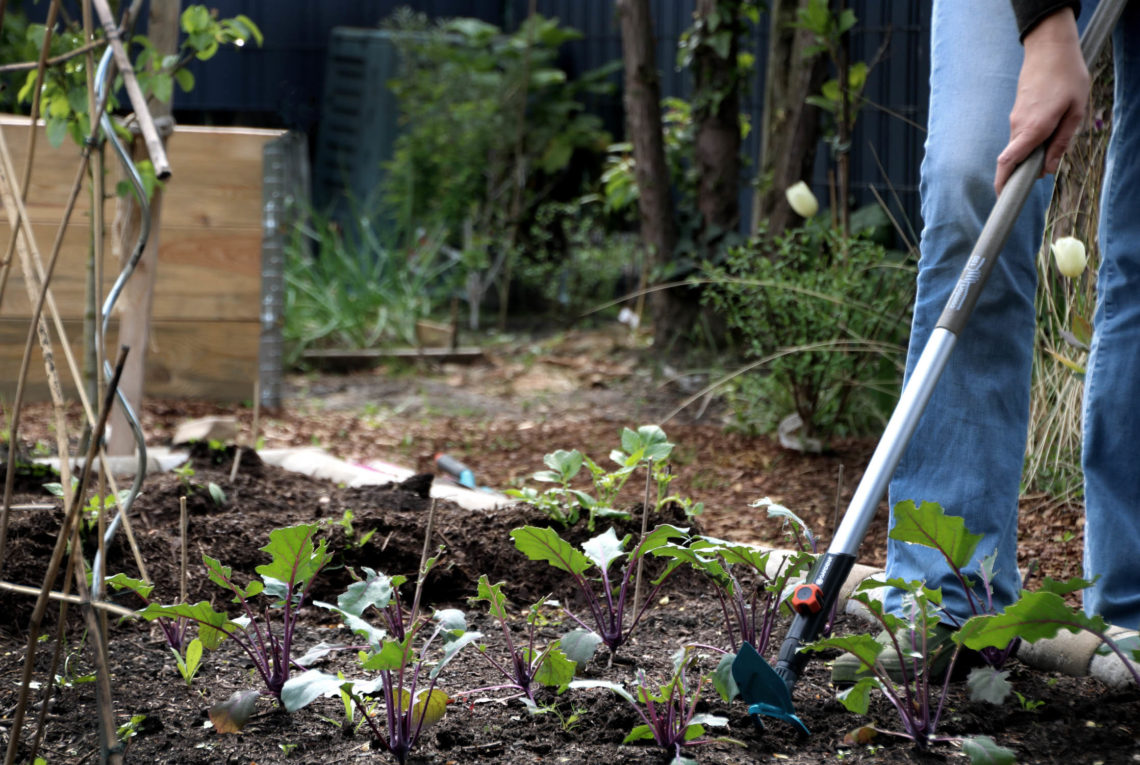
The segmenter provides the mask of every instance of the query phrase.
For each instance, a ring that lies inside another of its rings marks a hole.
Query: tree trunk
[[[636,179],[639,191],[639,208],[642,239],[649,252],[650,261],[656,274],[666,273],[672,261],[676,238],[668,169],[666,164],[660,103],[661,97],[659,77],[655,56],[654,38],[648,0],[617,0],[621,29],[624,70],[624,101],[629,138],[633,146]],[[655,342],[661,348],[667,347],[679,330],[677,319],[680,314],[673,308],[684,303],[671,289],[653,293],[650,301]]]
[[[736,69],[740,35],[743,31],[739,0],[698,0],[696,7],[697,22],[702,39],[694,54],[694,88],[695,162],[698,173],[698,206],[702,223],[702,244],[711,249],[728,232],[739,225],[739,185],[741,138],[739,77]],[[728,38],[727,48],[711,45],[710,36],[722,39]]]
[[[827,62],[821,54],[805,59],[804,51],[812,42],[810,33],[792,27],[798,10],[807,5],[808,0],[773,0],[769,3],[770,29],[762,131],[762,149],[758,164],[757,191],[753,199],[751,228],[754,235],[763,222],[767,220],[769,236],[781,233],[797,218],[784,199],[784,189],[798,181],[810,178],[821,130],[818,110],[806,103],[806,97],[819,91],[827,75]]]

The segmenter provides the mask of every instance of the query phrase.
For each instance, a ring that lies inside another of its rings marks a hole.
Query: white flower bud
[[[1069,278],[1075,278],[1081,275],[1087,263],[1086,249],[1083,242],[1071,236],[1057,238],[1051,245],[1051,250],[1060,273]]]
[[[818,212],[819,206],[817,199],[805,181],[799,181],[786,189],[785,193],[788,203],[797,214],[804,218],[811,218]]]

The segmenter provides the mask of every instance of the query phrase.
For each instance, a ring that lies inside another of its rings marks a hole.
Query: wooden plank
[[[163,225],[153,317],[162,320],[257,320],[260,297],[260,263],[261,231],[248,228],[220,230],[197,227],[171,227]],[[65,235],[64,244],[52,280],[52,289],[58,307],[65,318],[82,318],[85,303],[86,263],[89,234],[84,227],[70,226]],[[17,263],[10,277],[0,308],[0,317],[27,318],[31,310],[23,283],[22,272]],[[37,224],[33,228],[37,243],[46,261],[57,229],[55,225]],[[111,288],[120,268],[117,259],[108,255],[104,269],[103,295]],[[0,228],[0,242],[7,242],[10,228],[4,223]]]
[[[233,227],[261,228],[262,149],[266,143],[281,135],[282,131],[238,128],[187,127],[176,127],[167,145],[174,176],[166,187],[170,206],[169,215],[164,213],[165,223],[171,226],[220,228]],[[29,214],[33,221],[58,225],[73,182],[80,157],[80,148],[68,139],[58,149],[49,145],[44,128],[39,127],[31,188],[28,194]],[[26,156],[28,117],[0,114],[0,123],[10,147],[17,172],[22,172]],[[90,208],[89,194],[83,192],[79,198],[72,222],[85,225]],[[122,175],[112,151],[107,152],[109,194]],[[108,216],[113,215],[114,199],[109,203]]]
[[[253,384],[258,373],[257,360],[260,326],[258,322],[240,321],[199,322],[157,321],[152,324],[151,345],[148,355],[145,386],[147,398],[195,398],[218,401],[238,401],[252,398]],[[0,391],[0,395],[9,401],[15,392],[17,374],[27,332],[27,322],[13,319],[0,319]],[[48,400],[45,372],[37,344],[29,373],[27,401]],[[66,368],[61,349],[56,348],[56,362],[63,379],[65,395],[75,396],[75,386]],[[65,326],[77,358],[80,352],[81,321],[68,321]],[[115,353],[117,326],[113,321],[108,344],[108,353]]]

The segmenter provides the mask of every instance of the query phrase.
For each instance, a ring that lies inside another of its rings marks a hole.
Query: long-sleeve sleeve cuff
[[[1041,21],[1048,16],[1067,7],[1072,9],[1075,17],[1080,15],[1080,3],[1072,0],[1011,0],[1012,5],[1017,21],[1020,39],[1024,40],[1025,36]]]

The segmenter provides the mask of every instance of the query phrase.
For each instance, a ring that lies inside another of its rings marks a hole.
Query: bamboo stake
[[[27,758],[29,762],[34,762],[46,732],[46,719],[55,685],[59,665],[62,659],[65,642],[68,611],[68,600],[62,600],[60,605],[57,621],[54,648],[51,662],[41,694],[41,702],[32,744]],[[73,531],[72,552],[68,559],[68,565],[63,582],[63,595],[70,596],[70,588],[78,557],[76,553],[79,548],[78,523]]]
[[[425,526],[424,541],[410,616],[409,625],[414,625],[416,619],[422,592],[423,583],[426,577],[424,570],[429,556],[430,544],[433,533],[434,522],[438,499],[432,499]]]
[[[186,496],[181,496],[180,502],[180,603],[186,603],[187,599],[188,580],[187,573],[188,551],[188,521],[187,500]]]
[[[106,601],[93,600],[89,603],[93,607],[119,617],[130,617],[135,615],[134,611],[114,603]],[[0,591],[36,597],[42,592],[41,588],[33,587],[0,580]],[[48,592],[47,597],[51,600],[59,602],[66,602],[72,604],[79,604],[83,601],[78,595],[53,590]]]
[[[97,14],[104,29],[106,37],[112,48],[115,64],[119,70],[133,110],[138,121],[143,139],[156,174],[159,180],[167,180],[172,172],[165,150],[141,89],[136,78],[122,41],[120,31],[116,26],[107,0],[92,0]]]
[[[651,462],[647,467],[640,538],[638,544],[644,541],[647,533],[650,495],[650,486],[652,475]],[[644,555],[638,558],[635,576],[635,585],[632,614],[636,617],[640,604],[642,585]]]
[[[250,449],[256,452],[256,447],[258,435],[260,402],[260,381],[255,379],[253,391],[254,408],[250,439]],[[229,477],[230,484],[233,484],[236,479],[243,449],[244,448],[240,443],[236,443],[234,461]]]
[[[49,562],[43,585],[37,599],[28,629],[28,642],[21,676],[19,697],[13,714],[11,732],[5,761],[5,765],[13,765],[18,747],[19,735],[24,720],[39,634],[52,586],[58,574],[63,556],[81,505],[78,498],[83,496],[98,442],[101,439],[128,349],[122,348],[113,378],[109,383],[106,397],[92,436],[76,490],[67,503],[64,520]],[[85,586],[85,580],[80,593],[82,599]],[[78,578],[82,580],[86,572],[82,571]]]

